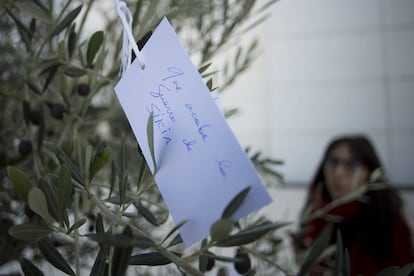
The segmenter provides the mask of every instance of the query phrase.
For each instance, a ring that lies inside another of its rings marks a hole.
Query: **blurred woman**
[[[351,275],[374,275],[385,268],[396,265],[400,267],[413,261],[411,232],[402,212],[402,202],[396,189],[388,185],[385,178],[381,173],[381,165],[378,157],[372,145],[368,139],[362,136],[344,136],[334,140],[328,145],[321,163],[310,186],[306,202],[302,212],[299,240],[301,248],[309,248],[315,239],[329,223],[333,227],[331,244],[336,243],[336,233],[338,229],[341,234],[344,247],[348,249],[350,260],[350,267]],[[323,274],[323,270],[329,269],[329,263],[325,262],[314,270],[313,274]]]

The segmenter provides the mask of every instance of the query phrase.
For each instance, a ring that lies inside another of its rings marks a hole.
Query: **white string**
[[[121,58],[122,64],[121,71],[121,75],[129,67],[131,63],[132,55],[131,51],[133,50],[141,68],[143,70],[145,66],[143,56],[139,50],[136,43],[132,33],[132,15],[125,2],[120,0],[116,0],[116,8],[118,16],[120,19],[123,26],[123,38]]]

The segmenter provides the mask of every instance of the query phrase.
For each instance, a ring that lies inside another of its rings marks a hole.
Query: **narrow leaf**
[[[58,203],[59,199],[58,198],[58,188],[57,190],[58,185],[57,184],[55,185],[46,180],[42,178],[42,179],[39,180],[38,186],[44,194],[46,198],[47,207],[50,215],[52,216],[52,218],[61,223],[66,221],[66,219],[59,214]],[[67,216],[67,213],[64,214]]]
[[[44,275],[42,271],[35,265],[31,262],[25,258],[21,258],[20,261],[20,265],[23,272],[25,276],[42,276]]]
[[[262,237],[269,232],[285,226],[290,223],[278,223],[264,222],[259,224],[248,227],[240,231],[217,243],[217,246],[222,247],[241,246],[258,240]]]
[[[68,54],[69,58],[71,58],[75,49],[76,45],[77,35],[75,29],[75,24],[73,24],[69,32],[69,34],[67,44]]]
[[[245,188],[236,195],[226,207],[224,211],[223,210],[222,218],[231,218],[232,215],[236,212],[243,202],[249,192],[250,192],[251,186],[249,186]]]
[[[41,190],[37,187],[33,187],[30,191],[28,195],[28,204],[31,209],[45,220],[46,222],[51,223],[52,219],[48,209],[46,197],[42,190]]]
[[[211,77],[207,82],[206,84],[209,90],[212,91],[213,81],[213,80]]]
[[[49,73],[55,70],[59,67],[61,66],[61,62],[57,59],[51,59],[43,62],[41,71],[40,72],[38,75],[41,76],[45,74]]]
[[[103,233],[105,232],[104,228],[102,215],[99,213],[98,212],[95,225],[96,233],[101,234],[99,233]]]
[[[64,71],[64,73],[70,77],[76,78],[84,76],[86,73],[87,72],[83,69],[78,67],[73,66],[66,68]]]
[[[72,196],[72,187],[71,174],[69,169],[66,165],[62,165],[59,172],[58,195],[58,211],[59,217],[63,217],[64,211],[71,205],[71,201],[70,200]]]
[[[333,271],[333,275],[340,275],[342,270],[343,264],[343,246],[342,237],[340,231],[337,231],[337,240],[336,249],[334,266]]]
[[[148,24],[154,16],[155,15],[157,14],[157,7],[160,2],[160,0],[154,0],[150,1],[150,4],[143,15],[142,20],[139,21],[143,23],[141,24]],[[144,26],[144,25],[140,27],[143,28]]]
[[[60,64],[54,67],[50,70],[43,86],[42,91],[45,92],[56,75],[57,71],[60,66]]]
[[[84,156],[84,172],[85,178],[88,178],[90,182],[90,167],[92,160],[92,146],[90,145],[89,144],[86,148],[86,150]]]
[[[129,264],[132,265],[138,265],[155,266],[166,265],[171,263],[172,261],[163,255],[157,252],[150,252],[148,253],[140,254],[131,256],[129,260]],[[177,256],[181,258],[181,254],[174,252],[170,251]]]
[[[30,224],[19,224],[21,225],[16,225],[12,226],[9,230],[9,234],[15,238],[21,240],[29,241],[33,241],[37,239],[45,236],[55,231],[51,228],[47,226]]]
[[[43,145],[43,142],[46,131],[46,127],[43,115],[44,114],[40,113],[40,120],[38,128],[37,143],[38,147],[38,151],[40,151]]]
[[[103,40],[103,31],[98,31],[94,33],[89,40],[87,50],[86,58],[88,66],[92,66],[95,57],[102,44]]]
[[[61,148],[57,147],[54,150],[60,162],[63,163],[68,166],[72,174],[72,177],[79,183],[83,185],[84,185],[84,181],[79,169],[66,154]]]
[[[153,118],[153,113],[151,113],[148,119],[147,124],[147,140],[149,147],[150,152],[153,163],[153,172],[155,175],[156,169],[156,164],[154,146],[154,138],[153,125],[154,127]]]
[[[343,265],[342,270],[342,275],[345,276],[350,276],[350,260],[349,253],[347,248],[345,248],[344,253]]]
[[[239,112],[239,109],[237,108],[231,108],[233,109],[225,110],[224,115],[226,119],[231,117],[232,116],[233,116]]]
[[[23,115],[26,125],[28,125],[30,121],[30,105],[28,101],[24,100],[23,99],[22,104]]]
[[[40,95],[42,94],[42,91],[39,89],[35,83],[29,80],[25,80],[25,82],[29,88],[31,90],[37,94]]]
[[[61,20],[57,25],[55,29],[51,32],[51,37],[56,35],[69,26],[76,17],[77,17],[81,10],[82,9],[82,5],[80,5],[74,9],[66,15],[66,17]]]
[[[210,230],[210,234],[213,241],[219,241],[223,240],[229,236],[233,228],[233,222],[229,219],[225,218],[216,222],[211,226]]]
[[[145,207],[141,204],[137,203],[134,202],[134,205],[137,209],[139,213],[140,214],[150,223],[155,226],[159,226],[159,224],[156,217],[155,217],[149,209]]]
[[[81,219],[77,221],[69,228],[68,233],[70,233],[75,230],[79,228],[84,224],[86,223],[86,218],[81,218]]]
[[[66,262],[64,258],[56,248],[50,243],[47,240],[43,239],[38,241],[38,247],[42,254],[48,262],[58,269],[69,275],[75,275],[74,271],[72,269],[68,263]]]
[[[309,254],[305,260],[298,274],[298,276],[308,275],[307,274],[313,266],[320,256],[327,245],[331,236],[332,229],[332,225],[327,225],[315,241],[312,246],[310,250]]]
[[[174,238],[167,246],[167,247],[171,247],[176,245],[184,243],[183,242],[183,240],[180,234],[178,232],[177,234]]]
[[[116,181],[116,177],[117,167],[116,163],[113,159],[111,163],[111,168],[110,183],[110,190],[108,196],[108,198],[110,198],[114,189]]]
[[[103,149],[96,153],[90,165],[90,169],[89,176],[90,180],[92,180],[96,173],[105,166],[108,161],[110,160],[111,156],[111,148],[107,147],[103,148]]]
[[[111,270],[111,275],[117,276],[120,275],[125,275],[131,255],[133,248],[132,244],[131,245],[126,247],[124,246],[115,246],[112,257]],[[128,227],[126,227],[123,232],[122,235],[126,237],[133,238],[131,229]]]
[[[198,69],[199,74],[203,74],[212,64],[213,63],[208,63],[202,66]]]
[[[256,1],[254,0],[247,0],[249,1],[244,1],[242,7],[242,11],[241,18],[243,18],[247,17],[250,13],[250,12],[252,9]]]
[[[52,22],[50,13],[49,13],[37,5],[35,2],[31,1],[22,1],[20,2],[16,2],[14,3],[18,9],[19,9],[24,13],[34,18],[42,21],[49,24]]]
[[[109,266],[107,262],[108,252],[109,254],[109,249],[105,247],[100,249],[96,258],[93,266],[90,273],[90,276],[97,276],[108,275],[108,272]]]
[[[165,242],[172,234],[184,225],[187,221],[188,220],[185,220],[181,222],[176,225],[170,230],[161,243],[161,244]]]
[[[27,202],[28,194],[32,187],[32,185],[28,176],[26,173],[19,169],[14,167],[9,167],[7,168],[8,176],[11,181],[14,188],[21,199],[25,202]]]
[[[128,170],[128,161],[126,147],[125,140],[123,136],[121,144],[121,149],[118,162],[120,165],[120,169],[118,175],[119,195],[119,204],[121,204],[125,203],[126,199],[127,182]]]
[[[29,38],[31,34],[31,32],[20,20],[10,9],[6,8],[7,13],[11,16],[13,20],[16,24],[22,39],[27,47],[31,45],[30,44]]]

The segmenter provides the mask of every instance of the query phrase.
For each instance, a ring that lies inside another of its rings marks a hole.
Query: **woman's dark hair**
[[[365,136],[361,135],[354,135],[352,136],[344,136],[338,137],[331,141],[327,147],[323,156],[311,185],[317,185],[317,183],[324,183],[325,181],[323,171],[323,167],[326,160],[333,150],[339,146],[344,144],[348,145],[352,155],[354,159],[360,162],[364,166],[368,169],[368,174],[370,174],[375,170],[382,167],[381,163],[371,142]]]
[[[371,248],[372,254],[379,262],[384,259],[393,254],[391,249],[390,238],[393,234],[393,228],[394,222],[400,219],[401,214],[402,202],[396,189],[389,187],[377,190],[370,190],[365,194],[369,199],[368,203],[362,204],[359,212],[349,221],[342,223],[338,226],[341,230],[344,241],[344,245],[349,244],[352,240],[354,235],[362,235],[366,241],[367,248]],[[383,169],[380,161],[372,144],[364,135],[340,136],[331,141],[326,150],[316,173],[311,183],[306,206],[314,200],[318,185],[322,184],[322,197],[328,198],[332,200],[325,185],[325,179],[323,171],[323,167],[326,160],[332,151],[340,145],[348,145],[354,159],[358,161],[368,169],[368,175],[378,168]]]

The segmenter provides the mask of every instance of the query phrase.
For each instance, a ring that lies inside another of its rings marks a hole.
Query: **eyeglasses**
[[[337,168],[340,164],[341,165],[349,171],[354,171],[361,166],[361,164],[358,160],[350,159],[342,159],[334,157],[330,157],[325,160],[325,164],[328,168],[333,169]]]

